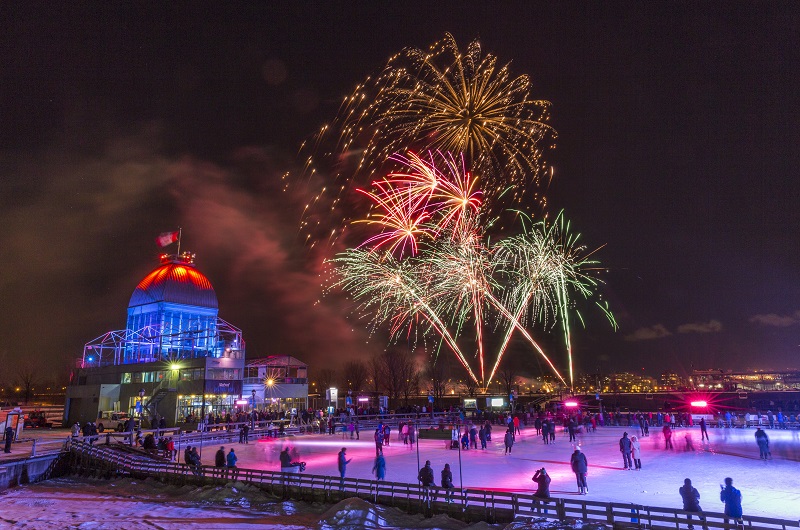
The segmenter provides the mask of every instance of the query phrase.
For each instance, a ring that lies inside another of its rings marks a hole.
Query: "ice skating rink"
[[[588,484],[590,493],[582,498],[601,501],[630,502],[643,505],[682,508],[679,490],[685,478],[690,478],[701,495],[701,507],[707,511],[722,512],[723,506],[719,499],[720,485],[726,477],[733,477],[734,486],[742,491],[744,514],[791,519],[800,519],[800,487],[797,476],[800,469],[800,430],[767,430],[773,459],[762,461],[754,437],[755,429],[709,429],[710,441],[701,443],[699,426],[689,428],[677,428],[673,434],[674,450],[665,450],[661,429],[651,428],[649,437],[640,438],[642,453],[642,471],[625,471],[619,448],[619,439],[624,432],[639,436],[638,428],[603,427],[592,433],[578,434],[578,441],[589,462]],[[393,430],[390,445],[383,449],[387,464],[386,481],[416,482],[418,466],[417,448],[420,464],[431,459],[438,485],[443,464],[450,463],[456,487],[463,478],[463,486],[530,493],[535,489],[531,478],[537,468],[545,467],[552,478],[551,492],[554,497],[578,496],[576,482],[568,463],[574,446],[560,428],[554,444],[545,445],[532,427],[525,428],[517,438],[510,455],[504,455],[501,427],[495,427],[487,449],[462,451],[459,469],[459,451],[446,449],[442,440],[422,440],[418,447],[404,446]],[[337,475],[337,454],[342,447],[347,447],[347,457],[352,460],[347,469],[347,477],[371,478],[375,447],[371,432],[361,432],[361,440],[357,441],[341,435],[314,435],[227,445],[226,452],[233,447],[239,458],[238,467],[279,470],[279,453],[286,444],[307,464],[306,474]],[[213,465],[214,453],[220,446],[203,447],[202,458],[204,464]],[[687,434],[691,438],[695,451],[685,450]]]

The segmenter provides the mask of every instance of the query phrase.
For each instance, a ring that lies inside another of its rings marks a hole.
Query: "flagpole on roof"
[[[180,248],[182,232],[182,228],[180,226],[179,229],[179,233],[177,243],[178,243],[177,252],[177,259],[180,260]]]

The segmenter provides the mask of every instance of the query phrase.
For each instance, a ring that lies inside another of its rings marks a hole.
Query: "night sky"
[[[367,337],[364,323],[350,318],[346,300],[322,296],[319,261],[302,247],[297,229],[305,198],[293,188],[284,193],[280,175],[299,168],[298,146],[334,116],[343,97],[405,46],[426,48],[450,31],[462,48],[476,38],[516,75],[531,75],[534,97],[552,101],[552,123],[560,133],[551,161],[556,175],[547,192],[551,213],[562,209],[608,271],[602,291],[621,326],[616,332],[596,313],[574,339],[578,371],[688,372],[693,368],[800,368],[800,208],[800,6],[795,2],[636,2],[431,2],[89,3],[5,2],[0,10],[0,352],[6,370],[16,360],[34,361],[44,374],[64,373],[85,342],[125,324],[125,309],[135,286],[157,263],[156,235],[183,226],[183,249],[191,250],[218,293],[221,317],[243,329],[249,357],[290,353],[316,368],[364,357],[387,346],[385,336]],[[531,354],[515,350],[511,360],[535,376],[540,371]]]

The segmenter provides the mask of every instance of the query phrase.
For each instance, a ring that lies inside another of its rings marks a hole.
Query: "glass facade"
[[[205,409],[203,409],[204,401],[204,396],[201,394],[188,396],[182,395],[178,396],[177,411],[177,422],[184,422],[190,416],[197,418],[210,413],[217,415],[223,416],[228,413],[232,413],[236,411],[235,401],[240,397],[236,395],[223,395],[205,394]]]

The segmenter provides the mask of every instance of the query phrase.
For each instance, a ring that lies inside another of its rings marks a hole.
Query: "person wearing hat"
[[[422,497],[423,502],[430,502],[431,498],[430,491],[430,486],[435,486],[434,479],[434,474],[432,469],[430,460],[426,460],[425,465],[419,470],[418,479],[422,486]]]
[[[538,470],[537,470],[532,479],[537,485],[537,489],[533,496],[540,498],[549,499],[550,495],[549,487],[551,480],[550,476],[547,473],[544,467]]]
[[[586,457],[581,451],[580,447],[576,447],[570,459],[571,467],[576,476],[577,483],[580,494],[587,494],[588,492],[586,477],[588,470],[588,461]]]

